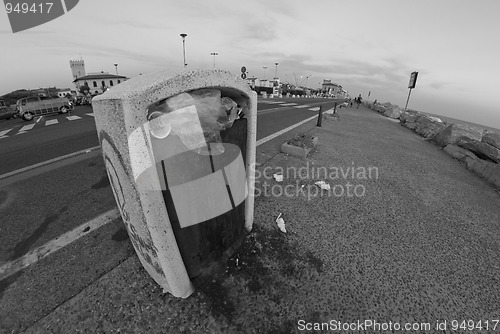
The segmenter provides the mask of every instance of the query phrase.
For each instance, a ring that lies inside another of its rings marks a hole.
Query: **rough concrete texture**
[[[289,144],[286,142],[281,145],[281,152],[289,155],[299,157],[306,158],[309,153],[313,148],[311,147],[301,147]],[[313,145],[317,145],[318,139],[318,137],[313,137]]]
[[[243,108],[243,113],[250,115],[248,139],[253,144],[248,146],[247,164],[255,161],[255,147],[256,95],[243,80],[235,77],[228,72],[217,70],[201,70],[183,73],[173,77],[166,71],[143,75],[129,80],[117,86],[94,99],[93,104],[97,130],[108,174],[118,207],[132,242],[141,262],[148,272],[163,289],[179,297],[186,297],[194,291],[183,263],[167,213],[152,155],[150,134],[145,127],[147,121],[147,110],[151,104],[180,93],[203,88],[216,88],[222,91],[224,96],[230,97]],[[253,196],[248,196],[247,200],[245,225],[251,227],[253,212]],[[252,180],[253,168],[247,168],[248,179]]]
[[[482,137],[482,132],[476,129],[459,124],[450,124],[443,130],[436,135],[433,140],[439,145],[443,147],[449,144],[455,144],[459,137],[463,136],[480,141]]]
[[[320,138],[320,144],[304,159],[278,154],[259,169],[258,177],[261,193],[256,200],[254,229],[223,269],[187,299],[178,299],[166,294],[148,277],[135,256],[104,276],[25,332],[89,332],[208,333],[298,333],[298,321],[325,322],[332,320],[347,322],[370,319],[380,322],[427,322],[434,324],[439,320],[470,319],[498,319],[500,294],[500,194],[446,153],[412,133],[361,106],[359,110],[342,112],[342,122],[327,122],[311,131]],[[337,196],[320,191],[313,183],[322,179],[337,189],[348,182],[365,188],[364,196]],[[370,178],[335,177],[335,168],[377,167],[379,172]],[[329,175],[293,177],[293,169],[326,167]],[[273,196],[268,186],[268,196],[264,192],[264,182],[272,188],[288,186],[299,191],[288,196]],[[283,213],[287,234],[280,232],[274,220]],[[285,171],[283,182],[275,182],[271,174],[282,167]],[[279,138],[266,144],[280,146]]]

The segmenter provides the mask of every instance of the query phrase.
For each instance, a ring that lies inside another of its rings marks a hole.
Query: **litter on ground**
[[[282,217],[281,219],[282,213],[280,213],[276,220],[277,225],[282,232],[285,233],[286,233],[286,229],[284,220],[283,219]]]
[[[329,184],[324,181],[317,181],[319,182],[315,182],[315,185],[319,186],[321,189],[326,190],[330,190],[331,188]]]

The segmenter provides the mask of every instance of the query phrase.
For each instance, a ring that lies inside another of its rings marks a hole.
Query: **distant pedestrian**
[[[362,98],[360,93],[359,96],[358,96],[356,101],[357,103],[357,108],[355,109],[359,109],[359,105],[361,104]]]
[[[374,103],[375,106],[377,104],[377,100],[375,100]]]
[[[352,97],[351,99],[349,99],[351,109],[353,106],[353,102]]]

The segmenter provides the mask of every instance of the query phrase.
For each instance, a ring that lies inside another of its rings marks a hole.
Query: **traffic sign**
[[[241,69],[241,72],[244,73],[246,72],[246,68],[244,65]]]
[[[241,75],[242,80],[243,79],[246,79],[246,74],[243,72]]]

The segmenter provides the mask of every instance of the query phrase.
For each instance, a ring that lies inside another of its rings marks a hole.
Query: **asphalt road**
[[[55,114],[35,118],[34,122],[27,122],[21,119],[15,119],[0,121],[0,144],[0,154],[1,158],[0,175],[28,166],[98,145],[98,140],[92,110],[89,106],[78,106],[68,115]],[[306,108],[282,107],[276,104],[258,103],[258,112],[265,111],[265,113],[258,116],[258,139],[284,128],[312,115]],[[279,100],[302,105],[309,105],[313,107],[324,104],[327,109],[333,106],[332,100],[320,99],[291,99],[281,99]],[[31,129],[23,131],[23,127],[34,125]],[[274,102],[279,99],[267,99]],[[282,111],[286,113],[286,117],[283,117]],[[279,113],[272,111],[277,109]]]
[[[67,161],[58,162],[14,177],[0,180],[0,265],[17,259],[34,249],[74,229],[89,220],[116,207],[114,199],[99,150]],[[132,255],[133,251],[121,221],[117,220],[64,248],[64,252],[57,252],[20,272],[0,282],[0,299],[6,307],[0,315],[10,319],[7,329],[20,329],[33,323]],[[0,132],[11,129],[0,141],[0,155],[2,159],[0,174],[6,173],[64,155],[98,145],[96,130],[91,107],[78,107],[69,115],[55,115],[41,118],[29,123],[21,120],[12,120],[0,123]],[[307,109],[322,105],[325,110],[334,106],[334,101],[323,99],[289,99],[284,101],[307,107],[300,108],[269,103],[258,103],[258,124],[257,139],[260,139],[318,113]],[[281,141],[274,141],[258,149],[258,162],[262,164],[278,153]],[[28,124],[36,125],[24,133],[17,134]],[[287,134],[286,138],[301,130],[303,125]],[[1,300],[5,291],[9,291],[9,296]]]

